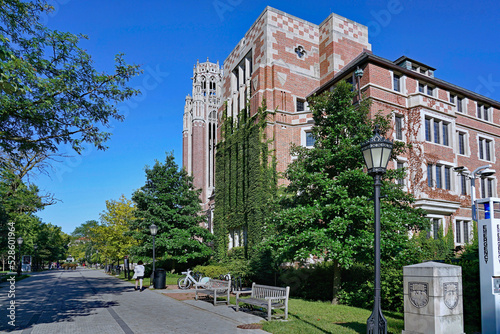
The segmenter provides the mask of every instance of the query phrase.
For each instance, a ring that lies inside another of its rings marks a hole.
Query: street
[[[25,334],[58,333],[124,333],[128,334],[137,333],[246,333],[250,334],[267,333],[261,330],[252,330],[238,329],[237,325],[260,322],[262,318],[243,312],[235,313],[234,308],[221,305],[216,307],[205,301],[179,301],[151,290],[135,291],[131,284],[105,274],[101,270],[79,269],[77,270],[58,270],[41,272],[14,284],[2,283],[0,291],[0,332],[5,333],[21,333]]]

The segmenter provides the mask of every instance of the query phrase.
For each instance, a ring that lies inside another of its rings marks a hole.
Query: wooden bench
[[[240,302],[251,305],[266,308],[268,315],[268,321],[271,321],[272,313],[272,309],[284,309],[284,318],[286,321],[288,314],[289,287],[284,288],[272,286],[260,285],[253,283],[251,291],[236,291],[236,311],[239,311],[239,304]],[[251,293],[250,298],[240,298],[240,294],[247,294]]]
[[[213,296],[213,300],[214,306],[218,303],[225,303],[229,305],[230,298],[231,284],[231,280],[226,281],[222,280],[211,279],[203,285],[195,285],[195,300],[198,300],[198,295],[199,293],[207,295]],[[225,297],[227,301],[217,301],[217,297]]]

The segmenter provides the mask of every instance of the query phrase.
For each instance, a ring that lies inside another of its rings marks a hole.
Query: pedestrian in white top
[[[138,290],[138,282],[140,282],[140,287],[139,291],[143,292],[143,283],[144,273],[145,269],[142,261],[139,261],[137,265],[135,266],[134,270],[134,274],[133,279],[135,279],[135,290]]]

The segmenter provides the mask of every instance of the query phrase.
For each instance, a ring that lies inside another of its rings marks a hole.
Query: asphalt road
[[[127,334],[136,333],[160,334],[165,333],[185,334],[202,333],[227,334],[240,333],[250,334],[267,333],[261,330],[238,329],[237,325],[260,322],[262,318],[243,312],[235,313],[234,308],[223,305],[214,306],[206,301],[196,301],[184,302],[173,299],[154,291],[146,290],[142,292],[136,291],[131,284],[105,274],[101,271],[88,269],[81,269],[72,271],[58,270],[41,272],[14,284],[2,283],[0,290],[0,333],[42,334],[67,333],[71,334],[88,333],[110,334],[123,333]]]

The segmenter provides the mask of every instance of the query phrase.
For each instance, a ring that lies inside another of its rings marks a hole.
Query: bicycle
[[[188,268],[186,272],[182,272],[182,274],[187,276],[179,278],[177,282],[178,288],[183,290],[188,289],[193,285],[202,287],[211,279],[208,277],[201,277],[201,274],[197,272],[198,273],[193,273],[194,272],[189,269]],[[194,274],[192,276],[191,273],[192,273]]]

